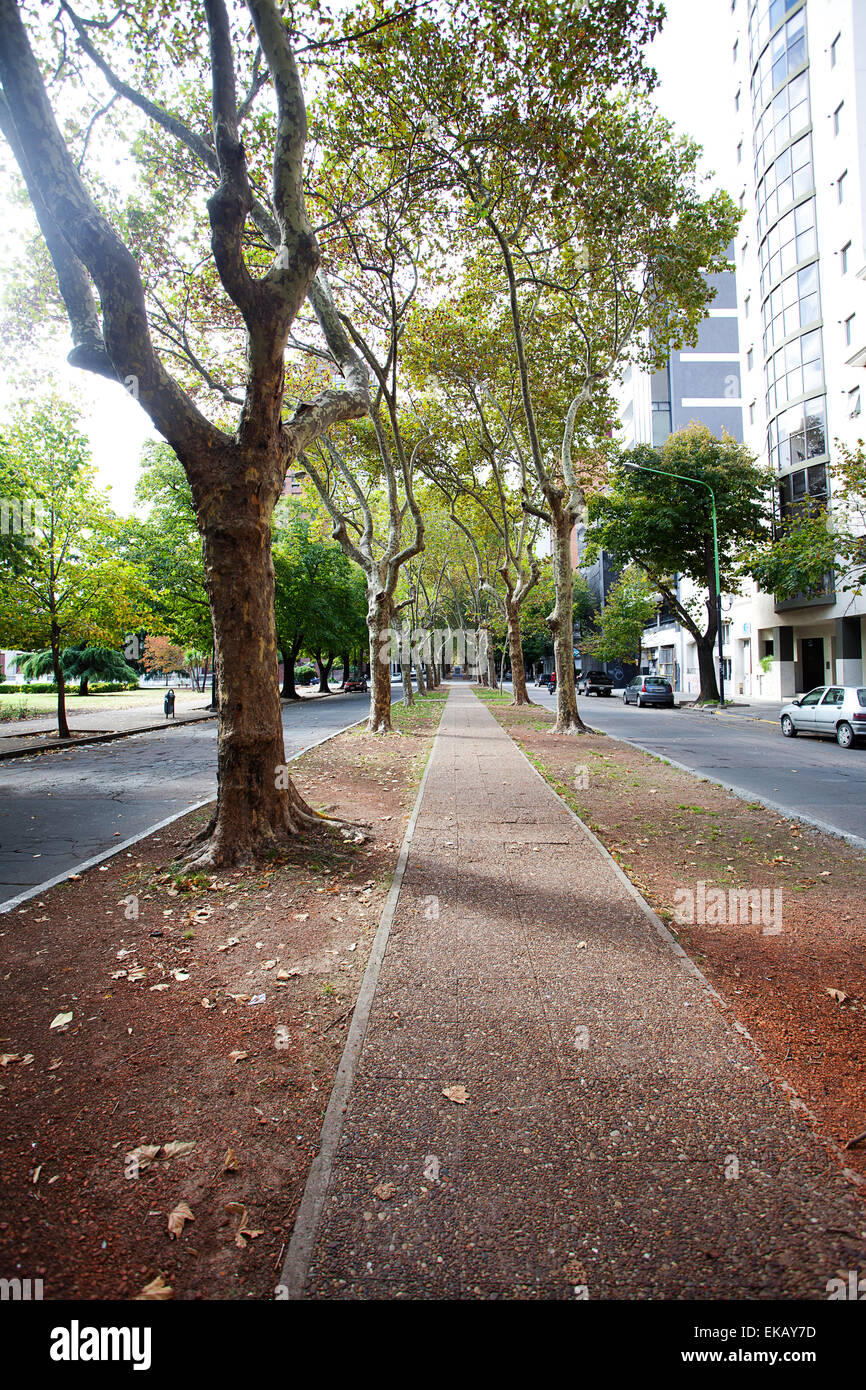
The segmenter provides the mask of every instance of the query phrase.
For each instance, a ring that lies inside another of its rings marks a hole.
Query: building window
[[[754,401],[749,404],[749,419],[750,425],[754,425],[756,416],[756,404]]]
[[[746,295],[744,302],[744,317],[748,318],[750,313],[750,295]]]
[[[790,407],[776,418],[770,420],[768,441],[771,464],[777,472],[783,472],[806,461],[822,457],[827,453],[825,407],[824,397],[816,397]]]
[[[837,199],[839,204],[843,203],[845,194],[845,189],[847,177],[847,169],[839,177],[837,183]]]
[[[853,336],[853,326],[855,315],[853,314],[844,321],[844,333],[846,345],[851,345]]]
[[[740,141],[737,146],[737,164],[742,163],[743,141]]]
[[[844,106],[844,102],[840,102],[840,103],[833,113],[833,125],[834,135],[838,136],[840,131],[841,121],[841,114]]]
[[[733,47],[733,62],[736,63],[738,58],[738,40],[735,40]]]
[[[735,111],[739,111],[740,109],[741,91],[742,90],[738,89],[735,95]]]
[[[838,47],[841,36],[840,32],[832,42],[830,46],[830,66],[835,67],[838,60]]]
[[[784,408],[788,402],[821,388],[823,383],[823,368],[820,329],[816,329],[788,342],[768,359],[766,366],[768,414],[772,414]]]
[[[843,247],[841,251],[841,273],[844,275],[848,273],[849,265],[849,254],[852,244],[849,240]]]
[[[861,393],[859,385],[848,392],[848,410],[849,418],[853,418],[858,417],[861,413]]]
[[[754,353],[752,348],[749,348],[747,355],[747,368],[749,371],[753,370],[754,362]]]

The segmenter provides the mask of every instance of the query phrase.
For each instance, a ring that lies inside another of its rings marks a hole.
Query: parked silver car
[[[841,747],[850,748],[858,738],[866,738],[866,687],[848,687],[835,685],[818,687],[783,707],[780,713],[781,731],[785,737],[794,737],[800,733],[813,733],[817,735],[834,736]]]
[[[639,676],[634,678],[622,693],[622,700],[625,705],[633,702],[640,708],[646,705],[653,705],[674,708],[674,697],[672,685],[666,679],[656,676]]]

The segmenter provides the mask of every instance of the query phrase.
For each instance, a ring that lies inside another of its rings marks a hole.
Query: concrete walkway
[[[456,687],[450,694],[429,772],[386,953],[315,1240],[304,1294],[314,1298],[826,1298],[827,1280],[862,1263],[864,1219],[852,1188],[726,1020],[695,968],[660,931],[613,866],[470,691]]]

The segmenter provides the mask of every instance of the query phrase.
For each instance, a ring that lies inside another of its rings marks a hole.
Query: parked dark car
[[[610,696],[613,688],[613,677],[601,670],[592,670],[580,674],[577,679],[576,688],[578,694],[602,696]]]
[[[347,679],[343,687],[345,692],[356,692],[367,693],[368,687],[366,677],[361,676]]]
[[[634,703],[639,707],[651,705],[674,708],[674,698],[672,686],[666,679],[656,676],[636,676],[622,692],[622,699],[624,704]]]

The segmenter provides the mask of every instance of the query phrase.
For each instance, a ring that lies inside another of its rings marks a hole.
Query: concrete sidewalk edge
[[[535,774],[562,805],[587,839],[611,868],[615,876],[624,887],[687,972],[699,980],[722,1013],[728,1018],[733,1029],[746,1040],[765,1073],[785,1094],[792,1109],[805,1115],[813,1126],[817,1126],[817,1118],[806,1102],[799,1096],[794,1087],[776,1072],[749,1031],[732,1014],[732,1007],[716,989],[676,939],[602,843],[535,766],[516,742],[512,740]],[[866,1185],[866,1177],[847,1166],[846,1151],[831,1138],[819,1137],[816,1132],[814,1139],[840,1162],[844,1177],[859,1187]]]
[[[794,820],[841,840],[861,850],[866,850],[866,839],[851,832],[844,831],[830,824],[784,806],[762,795],[698,770],[624,736],[593,728],[592,732],[629,745],[660,761],[687,773],[694,778],[714,784],[747,802],[754,802],[788,820]]]
[[[322,1124],[319,1150],[310,1168],[277,1288],[278,1301],[303,1299],[311,1260],[330,1181],[333,1162],[342,1134],[348,1102],[365,1037],[379,977],[402,884],[409,853],[429,774],[438,746],[442,723],[440,719],[399,853],[392,883],[384,905],[353,1013],[347,1038]]]

